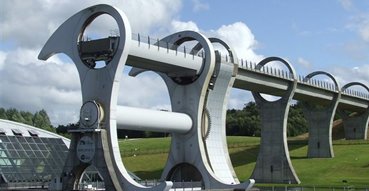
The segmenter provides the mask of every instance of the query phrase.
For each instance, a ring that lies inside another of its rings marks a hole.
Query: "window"
[[[33,137],[38,137],[38,132],[37,132],[33,130],[28,130],[29,134]]]
[[[22,136],[22,131],[21,131],[18,129],[12,129],[13,134],[17,136]]]

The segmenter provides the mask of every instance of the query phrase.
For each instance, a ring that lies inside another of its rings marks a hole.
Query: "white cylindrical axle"
[[[117,106],[117,123],[118,129],[134,130],[147,131],[159,132],[178,133],[187,133],[192,127],[192,120],[190,116],[186,114],[182,113],[171,112],[165,111],[158,111],[147,109],[138,108],[123,106]]]

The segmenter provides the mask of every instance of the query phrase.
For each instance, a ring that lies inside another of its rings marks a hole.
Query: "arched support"
[[[278,57],[268,57],[257,64],[256,69],[258,70],[269,62],[278,61],[286,65],[293,77],[285,94],[285,95],[278,100],[273,102],[269,102],[262,97],[259,92],[252,92],[257,105],[260,111],[261,125],[261,140],[260,149],[254,170],[251,177],[258,183],[287,183],[298,184],[300,181],[296,174],[291,162],[287,142],[287,122],[290,105],[292,99],[297,85],[297,79],[295,71],[287,61]]]
[[[334,153],[332,143],[332,132],[333,122],[336,111],[337,106],[341,95],[340,88],[338,83],[334,76],[329,73],[322,71],[318,71],[311,73],[305,77],[304,82],[308,81],[315,76],[320,75],[325,75],[329,77],[334,83],[336,92],[329,106],[325,106],[314,103],[306,102],[302,102],[304,115],[307,120],[309,129],[308,155],[307,153],[308,158],[334,158]]]
[[[339,110],[339,114],[341,115],[343,122],[345,137],[348,140],[354,140],[361,139],[365,140],[367,139],[367,135],[369,118],[369,105],[368,103],[368,107],[364,112],[360,113],[356,113],[352,115],[347,114],[344,110]],[[351,82],[342,87],[342,92],[343,92],[348,88],[352,86],[360,86],[367,90],[369,93],[369,88],[365,85],[359,82]]]
[[[122,11],[114,7],[107,5],[97,5],[85,9],[72,16],[57,29],[44,46],[39,55],[39,59],[45,60],[54,54],[59,53],[64,53],[72,59],[78,70],[81,84],[82,98],[84,104],[81,108],[80,127],[72,132],[72,143],[69,150],[68,157],[63,170],[62,179],[63,190],[73,190],[77,189],[76,184],[79,180],[81,174],[86,166],[94,165],[101,174],[106,186],[106,190],[130,191],[157,190],[168,190],[172,187],[172,182],[164,182],[157,186],[151,188],[145,187],[134,181],[129,175],[122,162],[117,137],[116,111],[119,86],[124,65],[127,59],[131,40],[131,29],[128,20]],[[103,14],[107,14],[114,18],[118,25],[120,31],[115,43],[114,53],[110,59],[106,61],[106,66],[99,69],[94,69],[94,64],[82,58],[83,50],[83,45],[82,36],[85,29],[95,18]]]
[[[237,73],[238,65],[238,60],[234,50],[226,43],[220,39],[216,38],[209,38],[210,43],[217,43],[223,46],[228,52],[231,63],[221,63],[221,59],[219,54],[216,54],[216,66],[211,80],[212,86],[212,90],[208,94],[206,102],[206,107],[207,115],[203,116],[208,118],[208,126],[204,129],[203,136],[209,162],[214,173],[221,180],[229,184],[239,184],[239,181],[233,168],[230,158],[227,145],[226,134],[226,115],[229,96]],[[201,44],[198,44],[190,51],[195,54],[202,49]]]
[[[182,84],[183,80],[173,79],[164,74],[160,73],[168,88],[172,105],[172,112],[186,113],[192,118],[193,124],[191,131],[186,134],[181,134],[173,133],[172,138],[171,147],[167,162],[162,175],[162,179],[171,181],[171,177],[179,177],[170,173],[175,172],[188,176],[182,178],[187,180],[196,175],[183,173],[180,169],[176,169],[179,164],[191,164],[199,172],[202,179],[204,189],[239,189],[246,190],[252,187],[254,181],[250,180],[240,184],[233,184],[224,181],[216,176],[209,161],[206,147],[204,143],[203,133],[207,125],[206,114],[206,101],[209,97],[209,92],[212,88],[211,81],[216,63],[216,59],[215,52],[211,43],[206,37],[196,32],[190,31],[183,31],[166,37],[162,40],[174,46],[178,46],[187,41],[197,41],[201,46],[204,51],[204,62],[202,68],[202,72],[196,77],[190,77],[187,79],[193,79],[190,83]]]

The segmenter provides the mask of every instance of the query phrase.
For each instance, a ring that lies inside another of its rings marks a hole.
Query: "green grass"
[[[338,144],[334,146],[335,157],[328,159],[310,159],[306,158],[307,146],[292,151],[290,153],[293,165],[297,173],[301,180],[303,185],[310,185],[327,186],[325,185],[339,186],[343,186],[342,180],[346,180],[349,185],[360,186],[369,186],[369,144],[349,145]]]
[[[124,139],[119,140],[119,145],[121,153],[124,156],[129,156],[138,155],[149,154],[166,153],[169,151],[171,138],[167,137],[168,138],[154,138],[136,139],[132,139],[122,140]]]
[[[308,185],[323,186],[343,186],[342,180],[346,180],[348,185],[352,185],[358,187],[362,187],[369,186],[369,141],[334,141],[334,147],[335,157],[330,159],[310,159],[306,158],[307,148],[307,141],[291,141],[289,144],[291,160],[298,176],[302,182],[302,186]],[[154,139],[123,140],[119,142],[121,151],[132,154],[130,155],[125,154],[123,160],[127,168],[143,179],[148,179],[159,178],[167,159],[170,142],[170,138],[158,138]],[[258,154],[260,139],[255,137],[227,137],[231,159],[235,170],[240,180],[244,180],[249,178],[255,165],[256,158]]]

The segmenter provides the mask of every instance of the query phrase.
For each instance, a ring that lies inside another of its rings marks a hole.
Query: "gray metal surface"
[[[127,59],[131,40],[131,30],[128,20],[122,11],[107,5],[96,5],[83,10],[77,13],[70,18],[59,27],[45,44],[39,55],[39,59],[45,60],[54,54],[59,53],[63,53],[70,57],[78,69],[81,85],[83,103],[94,102],[102,106],[102,111],[98,113],[104,113],[104,118],[98,122],[98,126],[94,126],[89,129],[101,129],[98,131],[85,132],[86,127],[81,127],[85,130],[80,133],[76,130],[72,135],[71,144],[67,161],[64,167],[62,176],[63,184],[63,190],[72,190],[77,188],[79,180],[84,170],[90,165],[94,165],[102,176],[107,190],[169,190],[172,184],[171,182],[164,182],[156,187],[150,188],[145,187],[134,181],[129,175],[122,162],[117,137],[117,123],[116,118],[118,90],[124,65]],[[105,67],[98,69],[92,68],[81,59],[76,40],[81,38],[83,32],[90,22],[98,16],[103,14],[108,14],[114,18],[118,25],[120,32],[119,44],[113,57]],[[77,157],[77,147],[81,138],[81,134],[87,136],[95,142],[93,147],[94,153],[90,162],[86,163]]]
[[[211,167],[204,143],[202,133],[205,127],[204,120],[204,113],[206,109],[206,100],[208,97],[209,88],[216,62],[215,53],[210,41],[204,35],[191,31],[184,31],[167,36],[162,40],[179,47],[183,42],[193,41],[197,41],[201,46],[204,51],[205,59],[201,74],[191,83],[182,85],[177,83],[171,78],[166,75],[159,73],[166,83],[170,96],[172,107],[172,111],[190,114],[193,121],[193,128],[186,134],[181,134],[173,133],[170,151],[162,176],[162,180],[171,180],[176,181],[180,177],[185,180],[189,180],[198,181],[193,179],[195,177],[201,177],[202,184],[205,189],[242,189],[246,190],[252,187],[254,180],[248,180],[241,184],[231,184],[220,179],[216,176]],[[195,169],[189,173],[188,169]]]
[[[123,106],[117,106],[117,128],[120,129],[132,130],[147,131],[159,132],[178,133],[186,133],[191,130],[193,125],[192,120],[187,114],[174,112],[164,111],[158,111],[147,109],[138,108]]]
[[[218,53],[217,56],[216,66],[213,76],[216,80],[212,81],[213,85],[212,90],[208,94],[206,101],[206,117],[208,117],[208,122],[203,125],[207,125],[203,131],[203,138],[205,141],[205,146],[207,153],[209,162],[214,173],[221,180],[229,184],[239,184],[239,181],[233,168],[228,151],[226,136],[226,117],[227,107],[230,91],[236,76],[238,67],[237,63],[238,59],[233,49],[226,43],[220,39],[216,38],[209,38],[210,42],[222,45],[229,53],[231,63],[224,62]],[[198,45],[192,49],[198,51],[201,47]]]

